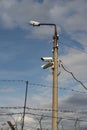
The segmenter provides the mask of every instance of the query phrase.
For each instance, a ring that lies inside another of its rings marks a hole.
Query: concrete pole
[[[58,38],[57,33],[57,29],[55,24],[47,23],[40,23],[36,21],[30,21],[30,24],[34,26],[42,26],[40,25],[45,26],[54,26],[54,30],[53,45],[53,60],[54,64],[53,73],[53,91],[52,106],[52,130],[58,130],[58,42],[57,44]]]
[[[53,60],[54,64],[53,73],[53,90],[52,105],[52,130],[58,130],[58,44],[57,41],[58,43],[57,29],[55,24],[54,28],[55,26],[55,30],[53,40]]]

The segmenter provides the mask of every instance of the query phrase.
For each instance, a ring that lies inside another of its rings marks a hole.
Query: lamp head
[[[40,26],[40,23],[36,21],[30,21],[29,23],[34,26]]]

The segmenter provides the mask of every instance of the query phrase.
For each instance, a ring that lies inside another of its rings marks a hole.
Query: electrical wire
[[[78,82],[87,90],[87,87],[82,83],[84,82],[82,82],[75,77],[73,73],[65,68],[60,59],[61,65],[61,67],[67,72],[71,74],[75,81],[76,80]]]

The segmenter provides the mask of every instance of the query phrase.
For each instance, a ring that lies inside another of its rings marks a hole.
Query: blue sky
[[[87,83],[87,13],[86,15],[87,9],[87,0],[57,0],[51,1],[53,0],[24,0],[26,1],[20,0],[0,0],[0,80],[26,80],[35,85],[30,85],[28,96],[29,101],[27,105],[33,107],[46,108],[50,108],[52,101],[51,102],[52,94],[52,72],[50,69],[44,70],[41,67],[42,64],[44,64],[40,59],[41,57],[46,56],[52,56],[52,48],[53,46],[52,39],[54,32],[53,27],[41,27],[43,26],[37,27],[33,27],[29,25],[29,20],[35,20],[40,22],[51,23],[55,23],[57,27],[59,38],[58,45],[59,43],[59,59],[61,59],[67,69],[73,72],[75,76],[85,84],[86,87]],[[24,82],[19,83],[9,82],[0,82],[0,106],[14,106],[23,105],[24,98],[25,84]],[[62,89],[59,89],[59,107],[62,109],[72,110],[72,105],[74,106],[73,110],[79,111],[83,110],[85,111],[87,107],[87,98],[86,94],[81,95],[78,93]],[[60,67],[59,70],[61,73],[59,77],[59,88],[73,89],[78,90],[82,92],[86,92],[86,90],[72,78],[72,76],[66,72]],[[30,120],[31,124],[35,123],[35,127],[38,126],[37,120],[32,116],[30,117],[26,116],[26,123]],[[67,129],[71,126],[65,125],[67,120],[61,122],[59,126],[61,130],[63,125]],[[81,122],[80,125],[83,130],[87,129],[87,125],[83,122]],[[62,112],[62,117],[71,116],[69,113],[63,114]],[[81,117],[82,115],[75,114],[76,116],[72,114],[72,117]],[[74,123],[67,121],[67,124],[70,123],[73,130]],[[36,84],[44,84],[49,87],[43,87]],[[78,103],[78,106],[75,105]],[[20,121],[20,116],[19,119]],[[49,129],[49,124],[48,127]]]

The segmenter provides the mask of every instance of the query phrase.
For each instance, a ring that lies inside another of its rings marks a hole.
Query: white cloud
[[[0,3],[0,8],[8,9],[9,8],[15,4],[15,0],[1,0]]]
[[[13,28],[14,24],[12,20],[12,19],[8,14],[4,13],[2,17],[2,21],[4,25],[4,27],[9,28]]]
[[[4,27],[11,28],[15,28],[16,26],[27,29],[27,26],[30,30],[31,28],[32,27],[28,26],[28,21],[31,20],[38,20],[42,22],[50,22],[55,23],[59,26],[63,28],[72,38],[80,43],[84,46],[87,47],[86,43],[87,43],[87,16],[86,11],[87,13],[87,1],[85,0],[72,0],[74,1],[66,0],[61,2],[56,0],[56,1],[45,0],[43,3],[38,3],[31,0],[27,0],[18,2],[17,0],[3,0],[1,1],[0,2],[0,24]],[[60,58],[69,70],[73,72],[79,80],[81,79],[85,84],[86,85],[87,84],[86,80],[87,74],[87,54],[73,49],[69,49],[71,50],[67,50],[67,54],[62,56],[60,56]],[[86,108],[87,107],[86,102],[86,96],[74,95],[70,93],[67,97],[63,96],[63,98],[59,98],[59,106],[63,107],[67,106],[66,108],[70,109],[75,108],[79,110],[80,112],[80,106],[84,108]],[[50,97],[51,96],[47,97],[51,91],[47,91],[43,89],[44,90],[39,91],[40,95],[37,96],[37,92],[32,98],[30,101],[32,106],[37,106],[45,108],[51,106],[51,102]],[[13,75],[14,78],[22,77],[22,75],[26,77],[33,77],[31,76],[35,73],[34,71],[32,75],[32,71],[27,72],[23,71],[20,72],[16,71],[9,71],[1,70],[0,73],[2,78],[8,77],[9,79]],[[52,28],[44,27],[45,28],[42,27],[38,28],[34,28],[31,32],[33,33],[28,35],[33,35],[33,37],[38,37],[42,36],[42,38],[44,37],[48,37],[49,35],[53,35],[53,33]],[[65,83],[71,83],[70,76],[70,75],[65,74],[62,69],[61,72],[64,75],[60,76],[59,77],[59,81],[61,85],[65,87]],[[16,103],[16,102],[20,103],[21,101],[16,98],[8,98],[6,99],[10,101]],[[27,123],[29,121],[33,123],[34,122],[34,118],[30,118],[26,117],[25,119]],[[50,75],[49,75],[44,79],[48,81],[52,80]],[[76,88],[77,87],[81,90],[78,85],[75,84]],[[73,104],[70,103],[74,103],[76,106],[73,107]],[[5,56],[5,60],[9,58]],[[85,49],[85,53],[87,51],[86,47]],[[78,103],[78,107],[77,104],[77,102]],[[64,95],[64,91],[63,94]]]
[[[3,13],[7,13],[7,16],[11,17],[11,18],[14,23],[15,20],[17,24],[20,25],[22,24],[20,23],[26,24],[25,21],[28,22],[27,20],[32,18],[37,20],[41,20],[42,22],[47,21],[49,22],[51,18],[51,21],[55,21],[55,23],[58,23],[65,27],[65,28],[70,30],[72,31],[78,29],[82,30],[86,29],[86,1],[77,0],[75,1],[69,1],[65,3],[66,2],[59,3],[59,1],[54,2],[50,2],[50,4],[49,5],[49,1],[45,1],[41,4],[31,1],[25,0],[20,2],[12,0],[4,0],[0,2],[2,14],[1,14],[3,17]],[[45,21],[42,21],[43,20]]]
[[[51,82],[52,80],[52,74],[48,74],[46,78],[45,79],[46,81]]]
[[[67,55],[63,56],[60,57],[60,58],[64,63],[66,66],[69,66],[70,70],[75,73],[78,77],[84,79],[87,75],[86,69],[87,63],[87,59],[86,61],[87,54],[83,52],[71,49],[70,49]]]
[[[20,2],[16,0],[17,1],[11,0],[2,0],[4,1],[0,1],[0,21],[2,21],[3,26],[10,28],[17,26],[24,27],[27,29],[29,28],[28,23],[29,20],[35,20],[43,22],[53,22],[62,27],[66,30],[66,32],[71,34],[72,35],[74,39],[79,40],[80,43],[84,45],[84,39],[86,39],[87,41],[85,34],[83,36],[83,33],[87,31],[87,19],[86,14],[87,10],[86,5],[87,5],[85,0],[81,1],[83,0],[65,1],[60,2],[58,1],[54,2],[50,1],[45,1],[42,3],[36,2],[29,0],[31,1],[26,0],[24,1],[20,1]],[[34,31],[34,35],[32,36],[35,36],[35,34],[38,38],[41,32],[42,34],[43,32],[43,36],[46,36],[46,34],[50,33],[52,34],[50,29],[47,29],[47,32],[45,28],[41,28],[33,30]],[[78,32],[80,31],[81,33]]]
[[[81,1],[83,0],[76,0],[72,1],[67,1],[61,3],[63,4],[57,4],[57,3],[53,6],[54,7],[50,9],[50,14],[51,20],[55,21],[56,24],[56,21],[59,25],[65,29],[67,33],[71,35],[72,37],[73,38],[81,43],[81,44],[86,46],[87,37],[86,39],[87,31],[87,14],[86,16],[87,8],[87,2],[85,0]]]
[[[86,106],[87,108],[86,101],[87,97],[86,94],[81,94],[83,95],[77,94],[72,94],[70,95],[69,95],[59,98],[59,117],[63,118],[62,119],[60,122],[59,126],[60,128],[62,122],[65,129],[66,126],[66,129],[70,126],[68,125],[72,126],[70,129],[73,130],[73,125],[74,127],[75,126],[75,122],[77,118],[78,119],[79,124],[83,130],[85,126],[87,129],[87,125],[85,125],[85,122],[87,119],[84,112],[86,111]],[[82,120],[81,123],[79,120]],[[76,126],[77,127],[78,127],[77,123]]]
[[[28,124],[35,123],[35,120],[33,118],[26,116],[25,117],[25,123],[30,123]],[[21,121],[22,116],[21,118],[21,116],[17,118],[19,119],[17,120],[18,122]],[[15,118],[16,120],[16,117]]]

